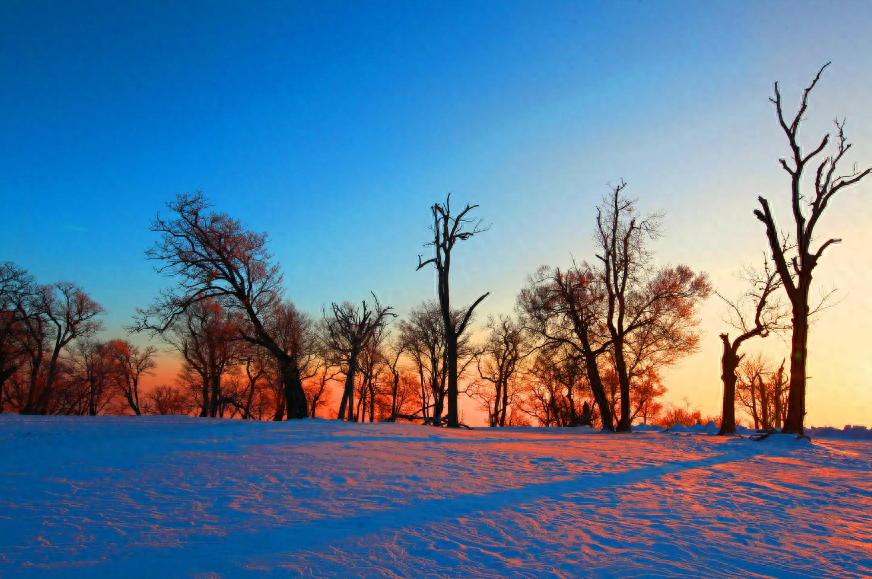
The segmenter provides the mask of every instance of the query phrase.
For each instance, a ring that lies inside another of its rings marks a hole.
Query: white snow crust
[[[678,436],[654,431],[613,436],[590,429],[532,428],[449,430],[406,424],[350,424],[319,419],[278,423],[188,418],[46,418],[1,416],[0,425],[0,577],[234,578],[239,577],[719,577],[872,577],[872,440],[801,440],[778,434],[761,441],[701,433]]]

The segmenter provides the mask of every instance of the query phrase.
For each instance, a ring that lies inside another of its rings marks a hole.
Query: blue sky
[[[659,260],[707,270],[725,292],[739,288],[729,275],[764,249],[763,231],[751,215],[757,193],[766,193],[782,209],[786,182],[776,160],[787,152],[767,99],[777,78],[791,104],[822,63],[834,61],[814,95],[805,134],[815,141],[835,116],[848,116],[848,131],[860,164],[872,162],[872,74],[870,70],[872,5],[865,2],[457,2],[6,2],[0,4],[0,193],[6,218],[0,237],[3,256],[30,270],[42,283],[63,279],[81,283],[107,310],[107,334],[120,334],[137,307],[147,305],[163,282],[142,256],[153,240],[148,221],[175,194],[201,189],[218,207],[272,237],[271,249],[284,268],[288,297],[313,314],[330,301],[363,299],[372,289],[401,313],[435,293],[433,274],[414,270],[428,236],[428,206],[451,192],[456,203],[474,202],[492,230],[466,244],[458,254],[453,288],[459,302],[492,291],[482,313],[509,311],[525,277],[541,264],[564,265],[572,258],[590,259],[593,209],[609,183],[625,179],[644,209],[665,211],[665,236],[657,245]],[[821,379],[850,359],[857,372],[843,378],[844,367],[828,378],[822,395],[863,400],[853,422],[872,415],[872,366],[861,364],[870,324],[844,336],[838,320],[872,304],[866,289],[872,280],[866,223],[871,216],[868,183],[835,204],[826,225],[846,238],[818,274],[823,284],[837,285],[846,299],[818,325]],[[709,304],[704,314],[707,348],[669,376],[673,396],[696,399],[717,386],[718,304]]]

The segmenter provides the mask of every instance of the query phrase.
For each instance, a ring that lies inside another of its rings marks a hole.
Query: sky
[[[401,315],[436,292],[433,272],[414,270],[428,236],[429,207],[451,193],[455,204],[473,203],[490,230],[462,245],[453,259],[452,298],[462,304],[490,291],[477,319],[511,310],[526,277],[542,264],[565,267],[573,260],[592,260],[595,207],[610,184],[624,180],[643,211],[662,211],[664,236],[653,245],[658,264],[684,263],[708,273],[717,289],[730,297],[743,289],[732,273],[761,259],[765,233],[752,214],[758,194],[770,199],[780,224],[787,224],[789,180],[777,161],[789,152],[768,98],[777,79],[790,112],[820,65],[832,60],[813,96],[800,136],[807,147],[817,143],[836,117],[847,117],[852,163],[872,165],[872,35],[872,4],[863,2],[713,2],[112,2],[54,2],[1,0],[0,11],[0,195],[5,219],[0,234],[0,259],[14,261],[43,282],[76,281],[107,310],[105,338],[123,336],[137,307],[145,307],[169,281],[157,275],[143,253],[156,240],[148,224],[174,195],[202,190],[217,208],[270,235],[270,249],[284,271],[287,297],[315,316],[330,301],[359,301],[374,292]],[[820,237],[842,237],[815,272],[820,288],[836,288],[841,301],[817,320],[810,338],[808,424],[872,424],[872,358],[870,352],[872,179],[836,198],[819,226]],[[702,348],[664,375],[670,400],[714,415],[720,408],[719,356],[724,307],[714,297],[701,309]],[[788,350],[785,339],[774,338],[747,345],[778,363]]]

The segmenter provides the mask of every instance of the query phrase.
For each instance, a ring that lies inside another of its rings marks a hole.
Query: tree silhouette
[[[772,295],[782,286],[777,271],[772,268],[768,260],[764,259],[763,271],[759,272],[752,269],[746,270],[744,278],[752,285],[739,299],[732,301],[719,294],[717,294],[728,306],[727,322],[741,333],[731,341],[727,332],[720,334],[723,347],[721,365],[723,386],[722,417],[719,435],[736,434],[735,409],[737,370],[745,354],[739,355],[739,349],[745,341],[755,337],[766,337],[772,331],[782,329],[782,322],[786,314]],[[753,320],[747,313],[753,307]]]
[[[282,275],[266,248],[268,237],[266,233],[255,233],[245,228],[242,223],[226,214],[208,210],[211,206],[200,191],[193,195],[178,195],[175,201],[166,204],[175,217],[164,220],[158,213],[150,228],[162,237],[146,252],[147,258],[163,263],[155,268],[157,272],[177,280],[177,286],[163,292],[147,310],[140,309],[132,330],[164,333],[181,314],[194,304],[213,298],[226,307],[242,313],[247,322],[237,330],[243,339],[267,349],[276,359],[287,402],[287,418],[304,418],[308,416],[308,407],[299,370],[294,359],[280,345],[264,324],[263,317],[272,303],[282,297]]]
[[[480,226],[483,221],[471,219],[468,214],[479,205],[467,205],[456,215],[451,214],[450,193],[444,204],[434,204],[431,208],[433,219],[431,230],[433,234],[433,241],[425,245],[434,247],[435,256],[423,262],[419,254],[418,271],[429,264],[433,264],[437,270],[438,286],[438,296],[445,337],[448,388],[447,386],[448,411],[444,421],[448,427],[459,427],[458,412],[458,339],[465,331],[475,309],[491,292],[485,293],[473,302],[471,306],[463,310],[459,320],[455,320],[451,306],[449,283],[452,251],[458,241],[465,241],[477,234],[488,230]]]
[[[798,139],[798,132],[808,105],[809,95],[830,63],[826,63],[817,73],[811,84],[804,91],[799,109],[790,124],[784,117],[781,95],[777,81],[774,87],[774,96],[769,99],[775,106],[778,120],[791,148],[791,160],[780,159],[781,166],[790,176],[791,203],[794,226],[792,244],[778,229],[767,199],[758,197],[761,208],[754,211],[754,215],[764,224],[773,260],[792,307],[793,321],[790,364],[790,381],[786,418],[782,432],[803,435],[806,404],[807,347],[810,309],[809,300],[813,271],[827,248],[842,241],[833,237],[813,249],[814,229],[833,197],[840,191],[857,183],[872,172],[872,167],[859,172],[855,164],[849,173],[842,175],[836,172],[838,165],[851,147],[844,134],[845,121],[835,120],[837,134],[836,151],[822,160],[816,169],[813,196],[802,195],[802,177],[807,164],[824,150],[830,142],[830,134],[825,135],[818,146],[808,154],[803,154]]]

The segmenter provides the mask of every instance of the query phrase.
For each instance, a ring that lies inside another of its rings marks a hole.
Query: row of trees
[[[146,255],[173,284],[137,315],[129,329],[160,340],[184,362],[176,385],[162,385],[140,396],[140,378],[154,370],[155,347],[141,349],[124,340],[96,341],[102,308],[73,283],[40,285],[15,264],[3,263],[0,296],[0,411],[34,414],[96,414],[102,412],[196,413],[205,417],[229,416],[274,420],[333,415],[333,385],[340,385],[337,417],[346,421],[413,420],[454,427],[462,425],[458,399],[463,392],[479,402],[491,426],[535,423],[545,425],[597,425],[607,430],[628,431],[635,420],[688,420],[690,411],[662,408],[662,371],[699,347],[697,307],[713,292],[708,277],[685,266],[657,266],[649,245],[661,235],[660,214],[640,215],[622,180],[601,201],[592,224],[595,249],[589,259],[562,268],[543,266],[531,275],[518,296],[514,314],[488,318],[482,340],[474,341],[471,330],[476,309],[490,293],[458,308],[450,293],[451,258],[461,243],[487,231],[471,204],[454,210],[449,199],[431,206],[431,258],[418,257],[418,270],[433,265],[437,274],[437,299],[419,304],[403,321],[375,296],[359,303],[332,304],[316,318],[298,310],[284,295],[282,273],[267,249],[267,234],[253,232],[231,216],[214,211],[203,194],[179,195],[151,225],[160,238]],[[834,238],[812,248],[814,228],[834,195],[868,175],[872,169],[839,175],[837,167],[850,147],[844,136],[844,121],[837,121],[836,150],[817,165],[811,195],[802,193],[804,167],[829,146],[828,134],[812,152],[803,155],[797,137],[810,94],[826,65],[806,90],[794,120],[785,119],[777,83],[772,101],[793,156],[780,162],[790,176],[795,232],[781,234],[766,198],[754,215],[764,224],[769,247],[761,269],[746,268],[747,292],[733,300],[725,298],[727,321],[739,335],[721,334],[723,397],[722,434],[735,433],[737,399],[756,425],[802,434],[805,411],[805,380],[809,320],[823,305],[808,302],[813,270]],[[789,372],[769,368],[758,358],[744,359],[741,349],[748,340],[788,331],[792,333]]]
[[[43,285],[38,283],[23,269],[10,262],[0,263],[0,412],[17,412],[23,414],[58,414],[95,415],[108,412],[119,413],[129,410],[138,415],[142,413],[139,391],[140,379],[154,368],[155,347],[140,349],[126,340],[116,339],[105,342],[93,339],[102,326],[97,317],[105,311],[77,285],[67,282]]]

